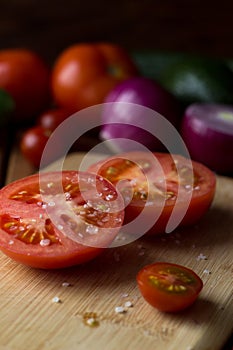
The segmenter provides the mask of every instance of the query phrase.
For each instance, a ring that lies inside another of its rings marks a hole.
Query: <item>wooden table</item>
[[[113,350],[117,349],[128,350],[192,350],[231,350],[231,342],[226,343],[232,332],[233,309],[232,304],[232,257],[233,235],[233,178],[218,176],[217,191],[213,206],[200,223],[192,227],[178,230],[174,233],[151,239],[143,238],[126,246],[107,250],[102,256],[85,265],[57,271],[46,271],[31,268],[18,264],[0,253],[1,268],[0,273],[0,350],[23,350],[29,348],[33,350]],[[135,278],[137,272],[143,265],[162,260],[179,263],[192,268],[200,275],[204,283],[203,291],[195,304],[189,309],[177,315],[163,314],[154,309],[143,300],[137,288]],[[12,147],[9,153],[1,145],[2,182],[7,183],[32,173],[36,170],[22,157],[17,147]],[[83,154],[75,153],[66,158],[65,168],[72,168],[78,165]],[[94,328],[85,324],[86,313],[96,313],[99,324]],[[124,305],[127,300],[133,304],[122,314],[115,314],[115,307]],[[58,296],[60,303],[54,303],[53,298]],[[200,258],[201,254],[205,255],[206,259]]]

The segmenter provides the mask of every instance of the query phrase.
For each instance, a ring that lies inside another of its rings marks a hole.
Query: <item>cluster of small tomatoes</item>
[[[27,129],[22,136],[20,145],[23,153],[35,166],[39,166],[42,152],[52,132],[67,118],[74,113],[84,108],[103,102],[106,95],[120,82],[134,76],[138,75],[138,71],[133,61],[124,49],[116,45],[101,43],[95,44],[77,44],[70,47],[60,54],[52,67],[48,66],[38,54],[29,50],[18,49],[2,50],[0,54],[0,88],[5,90],[12,97],[15,106],[12,121],[16,124],[32,123],[34,125]],[[95,247],[86,247],[65,237],[53,224],[47,217],[42,205],[38,205],[39,192],[38,175],[34,175],[9,185],[1,190],[1,195],[7,205],[1,204],[0,209],[1,238],[0,236],[1,250],[15,260],[34,267],[45,268],[58,268],[70,266],[87,261],[99,254],[103,250]],[[185,267],[169,263],[156,263],[145,267],[138,273],[137,278],[139,289],[146,300],[152,305],[162,311],[177,311],[183,309],[192,304],[197,297],[203,286],[201,279],[191,270]],[[204,214],[209,207],[213,199],[215,188],[215,179],[212,173],[207,169],[198,164],[193,163],[196,179],[202,179],[200,183],[200,190],[193,194],[190,207],[184,220],[186,224],[191,224]],[[112,187],[117,180],[126,178],[131,180],[135,179],[135,169],[130,162],[118,164],[118,159],[110,159],[110,165],[104,168],[99,179],[107,178],[108,191],[113,191]],[[85,203],[80,202],[79,183],[75,175],[71,172],[65,174],[63,184],[64,190],[68,191],[74,205],[86,209]],[[168,155],[157,154],[163,165],[168,183],[172,185],[170,193],[176,192],[177,179],[174,174],[173,163]],[[143,196],[138,197],[140,187],[143,180],[139,177],[139,189],[135,188],[135,199],[125,212],[126,216],[136,210],[136,217],[145,205]],[[153,228],[155,234],[158,227],[162,232],[174,206],[168,201],[164,208],[158,225]],[[49,192],[49,198],[57,191],[54,173],[49,173],[42,178]],[[121,173],[108,170],[124,168]],[[32,211],[27,210],[29,205],[34,212],[36,218],[32,218]],[[151,169],[154,184],[155,182],[155,170]],[[182,168],[186,169],[186,163],[182,160]],[[115,217],[111,216],[110,222],[114,221]],[[94,164],[90,171],[96,170]],[[102,224],[107,227],[106,219]],[[13,244],[9,245],[9,236]],[[20,214],[25,219],[19,220]],[[5,207],[10,208],[6,214]],[[143,154],[140,159],[146,160]],[[93,227],[88,224],[88,230]],[[91,214],[84,211],[85,215]]]
[[[102,103],[107,93],[118,83],[137,74],[137,69],[133,61],[125,49],[118,45],[107,43],[90,43],[88,44],[75,44],[65,49],[56,59],[52,66],[49,66],[41,56],[37,53],[27,49],[9,49],[0,51],[0,88],[6,91],[13,99],[15,107],[11,122],[30,125],[22,136],[20,145],[22,152],[29,161],[38,167],[43,149],[52,131],[71,114],[89,106]]]

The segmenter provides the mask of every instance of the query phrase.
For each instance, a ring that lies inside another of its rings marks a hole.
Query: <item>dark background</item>
[[[71,44],[79,42],[106,41],[118,43],[130,50],[150,48],[155,50],[178,51],[204,54],[223,57],[233,57],[233,1],[181,0],[123,0],[113,1],[67,0],[61,1],[57,0],[0,0],[0,48],[13,47],[25,47],[34,49],[43,55],[45,59],[52,62],[60,51]]]
[[[35,50],[40,54],[51,64],[59,53],[68,46],[75,43],[82,42],[108,41],[120,44],[128,50],[152,49],[161,51],[182,52],[228,58],[233,58],[233,0],[214,1],[206,0],[121,0],[114,1],[98,0],[0,0],[0,49],[6,48],[23,47]],[[223,349],[230,349],[232,341]]]

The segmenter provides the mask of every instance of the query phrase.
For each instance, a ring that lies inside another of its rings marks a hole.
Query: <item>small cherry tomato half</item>
[[[36,53],[27,49],[6,49],[0,51],[0,87],[6,90],[12,97],[15,103],[15,107],[14,120],[22,122],[33,119],[37,113],[41,112],[44,109],[48,102],[50,97],[50,71],[47,65],[41,57]]]
[[[122,206],[123,199],[112,184],[102,178],[86,172],[65,171],[63,172],[47,172],[30,176],[16,181],[6,186],[0,190],[1,201],[0,206],[0,248],[6,255],[19,262],[37,268],[52,269],[61,268],[86,262],[94,258],[110,245],[117,235],[123,221],[124,213]]]
[[[87,171],[96,173],[106,178],[115,185],[122,180],[127,180],[128,184],[121,186],[121,192],[127,203],[125,210],[125,223],[131,222],[138,216],[146,206],[147,212],[145,222],[154,217],[160,212],[160,214],[146,234],[159,234],[164,232],[175,205],[178,213],[184,211],[184,215],[180,225],[190,225],[196,223],[205,213],[209,208],[214,198],[216,183],[216,179],[214,173],[202,164],[193,161],[190,163],[185,157],[163,153],[137,152],[129,152],[107,158],[90,166]],[[129,185],[133,193],[130,203],[128,200],[129,192]],[[187,193],[191,198],[188,208],[184,209],[187,205]],[[157,162],[152,162],[154,156]],[[193,182],[190,181],[192,175]],[[179,189],[179,198],[178,195],[178,187]]]
[[[37,125],[39,125],[48,130],[53,131],[67,118],[70,116],[71,116],[72,113],[66,109],[58,108],[54,108],[45,111],[40,115],[37,121]]]
[[[85,43],[83,44],[76,44],[64,50],[58,57],[52,69],[52,89],[53,97],[57,105],[63,107],[67,108],[75,112],[84,108],[104,102],[105,95],[119,82],[130,77],[135,76],[138,72],[133,61],[125,50],[120,46],[108,43]]]
[[[198,296],[203,287],[203,282],[195,272],[188,268],[180,265],[164,262],[158,262],[142,268],[137,275],[137,281],[140,292],[146,301],[151,305],[161,311],[166,312],[178,312],[192,305]]]

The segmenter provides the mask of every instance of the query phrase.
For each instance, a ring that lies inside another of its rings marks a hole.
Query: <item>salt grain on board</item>
[[[200,253],[196,259],[198,261],[203,260],[207,260],[207,257],[201,253]]]
[[[118,313],[125,313],[125,311],[124,307],[120,306],[116,306],[118,307],[115,307],[115,312]]]
[[[133,305],[131,301],[126,301],[124,305],[127,309],[128,308],[133,307]]]
[[[68,282],[63,282],[62,285],[62,287],[68,287],[72,285]]]
[[[53,303],[60,303],[61,301],[59,297],[55,296],[52,300]]]

